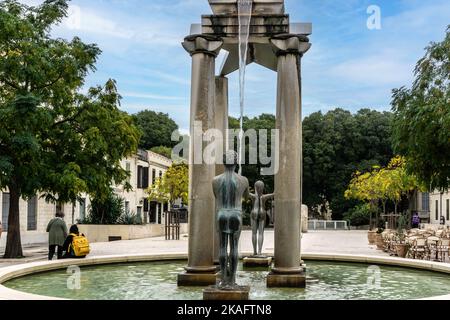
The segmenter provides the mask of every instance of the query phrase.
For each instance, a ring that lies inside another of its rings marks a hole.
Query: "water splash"
[[[245,107],[244,108],[245,92],[245,77],[247,61],[248,46],[250,31],[250,27],[252,12],[253,0],[238,0],[238,11],[239,33],[239,86],[240,108],[240,121],[239,144],[240,148],[239,153],[239,174],[242,175],[242,160],[245,155],[245,150],[243,126],[244,113]]]

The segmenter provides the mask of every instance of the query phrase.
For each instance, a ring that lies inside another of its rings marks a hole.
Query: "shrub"
[[[143,224],[142,217],[138,215],[137,215],[133,212],[128,211],[130,210],[126,210],[123,215],[120,216],[117,221],[117,224],[122,225],[141,225]]]
[[[349,210],[348,212],[344,214],[344,219],[348,221],[349,221],[350,225],[355,226],[359,226],[368,225],[370,222],[370,218],[371,212],[370,205],[366,204],[362,204],[355,207]]]
[[[103,201],[97,198],[93,198],[89,207],[88,216],[84,219],[79,221],[80,224],[95,224],[112,225],[117,224],[118,219],[124,214],[124,199],[118,196],[111,191]]]

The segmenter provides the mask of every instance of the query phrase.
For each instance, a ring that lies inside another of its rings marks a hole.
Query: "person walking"
[[[64,217],[64,213],[57,213],[53,219],[49,223],[46,230],[49,234],[49,251],[48,260],[52,260],[54,256],[56,249],[57,251],[57,258],[60,259],[62,258],[63,246],[68,233],[67,226],[63,219]]]

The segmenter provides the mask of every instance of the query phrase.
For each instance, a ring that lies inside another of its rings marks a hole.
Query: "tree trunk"
[[[14,187],[10,187],[10,197],[7,235],[7,240],[4,257],[5,259],[9,259],[22,258],[23,256],[20,231],[20,217],[19,206],[20,194],[18,190]]]

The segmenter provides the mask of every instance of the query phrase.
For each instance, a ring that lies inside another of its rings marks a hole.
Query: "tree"
[[[167,147],[163,146],[158,146],[160,147],[154,147],[149,150],[153,152],[154,152],[167,158],[171,159],[172,157],[172,148]]]
[[[136,152],[140,133],[129,116],[119,110],[120,100],[115,81],[109,80],[105,85],[90,88],[87,94],[80,94],[87,73],[95,70],[95,63],[101,51],[96,45],[83,43],[78,37],[72,40],[52,39],[49,32],[52,25],[59,23],[67,14],[68,5],[66,0],[48,0],[36,7],[23,5],[15,0],[7,0],[0,3],[0,189],[8,188],[10,195],[10,208],[8,222],[8,231],[5,258],[16,258],[22,256],[19,217],[19,198],[27,199],[43,192],[48,201],[75,202],[79,194],[84,192],[102,199],[106,198],[111,184],[121,184],[129,175],[120,165],[120,160]],[[129,189],[130,185],[126,183],[124,188]]]
[[[112,189],[104,199],[97,198],[93,198],[90,205],[89,210],[89,214],[85,221],[81,221],[82,223],[89,224],[109,225],[113,225],[117,223],[120,217],[125,214],[124,204],[125,200],[114,193]]]
[[[258,164],[248,164],[248,162],[250,151],[255,152],[259,155],[259,148],[263,142],[259,140],[262,137],[258,135],[258,145],[257,150],[251,149],[250,148],[255,146],[250,146],[247,139],[245,142],[245,155],[247,160],[243,167],[242,174],[249,179],[250,185],[254,185],[256,181],[260,180],[265,183],[266,191],[269,193],[274,191],[274,176],[272,175],[265,176],[261,175],[261,169],[268,166],[266,165],[262,165],[258,160]],[[272,154],[271,137],[271,130],[274,130],[276,126],[276,119],[274,115],[268,114],[263,114],[253,118],[244,117],[243,127],[245,131],[252,129],[256,130],[257,134],[261,130],[267,130],[267,139],[265,142],[267,145],[267,154],[268,158]],[[240,120],[229,116],[229,129],[240,129]],[[235,144],[235,151],[237,151],[237,141]]]
[[[152,201],[165,202],[169,201],[172,206],[176,200],[181,199],[184,204],[188,203],[189,172],[188,166],[185,162],[180,162],[178,163],[174,163],[164,174],[161,178],[156,179],[155,183],[147,190],[149,200]]]
[[[303,147],[304,203],[311,208],[325,208],[329,205],[333,213],[333,219],[342,220],[343,214],[359,203],[344,197],[345,192],[354,172],[358,171],[363,172],[370,170],[374,165],[385,166],[393,156],[390,144],[390,138],[391,114],[387,112],[382,113],[367,109],[362,109],[355,114],[341,109],[336,109],[324,114],[317,112],[312,114],[303,120]]]
[[[393,132],[393,144],[396,152],[406,157],[408,171],[415,174],[422,181],[432,189],[438,189],[442,191],[450,187],[450,48],[450,25],[444,41],[439,43],[431,43],[426,50],[426,54],[417,64],[415,70],[415,81],[410,89],[403,87],[393,91],[392,109],[394,113]]]
[[[178,125],[170,118],[168,114],[155,112],[150,110],[145,110],[133,115],[133,118],[136,124],[142,132],[142,137],[138,146],[143,149],[149,150],[154,147],[158,147],[163,146],[171,148],[178,143],[171,140],[173,132],[178,129]]]
[[[418,190],[423,191],[424,187],[415,176],[408,173],[406,169],[406,161],[403,157],[397,156],[390,161],[387,167],[383,168],[376,166],[370,171],[364,173],[356,172],[353,177],[345,193],[346,199],[356,199],[370,204],[372,208],[376,208],[378,202],[382,202],[384,215],[386,213],[386,201],[391,200],[394,204],[395,215],[398,211],[398,204],[405,196],[409,201],[414,191]]]

